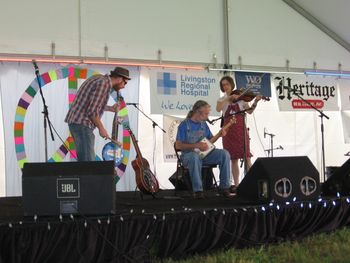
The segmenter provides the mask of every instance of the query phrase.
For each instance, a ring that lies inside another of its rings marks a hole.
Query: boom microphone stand
[[[37,65],[35,60],[32,60],[33,65],[35,69],[35,73],[39,89],[43,104],[43,109],[42,113],[44,114],[44,138],[45,156],[45,160],[47,163],[48,159],[47,140],[47,122],[49,125],[50,133],[52,141],[54,141],[54,136],[53,134],[51,125],[52,125],[49,118],[48,108],[43,94],[40,80],[40,76],[39,69]]]
[[[152,122],[153,132],[154,144],[154,151],[155,153],[156,144],[156,138],[155,129],[156,125],[163,133],[166,133],[166,131],[162,128],[152,119],[143,112],[137,105],[139,105],[139,103],[126,103],[126,105],[131,105],[133,106],[140,112],[148,119]],[[156,176],[156,169],[155,154],[153,156],[154,173]]]

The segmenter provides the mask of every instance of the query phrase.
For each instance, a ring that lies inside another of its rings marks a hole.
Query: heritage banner
[[[280,111],[313,111],[312,106],[323,111],[335,111],[339,110],[338,101],[337,79],[333,77],[309,76],[298,74],[275,74],[271,77],[272,85],[276,90],[276,94]]]

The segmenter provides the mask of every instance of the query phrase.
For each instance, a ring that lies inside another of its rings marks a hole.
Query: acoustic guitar
[[[134,146],[136,151],[136,159],[131,162],[132,166],[135,171],[136,181],[137,186],[141,192],[145,193],[146,194],[152,194],[152,195],[158,192],[159,190],[159,184],[156,177],[150,169],[150,167],[148,161],[144,158],[143,158],[137,141],[130,127],[126,126],[126,128],[129,132]]]

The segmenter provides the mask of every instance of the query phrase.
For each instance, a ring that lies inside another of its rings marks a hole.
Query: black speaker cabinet
[[[292,201],[295,197],[297,201],[316,200],[320,194],[319,173],[307,156],[297,156],[295,157],[284,157],[262,158],[257,159],[240,184],[237,190],[238,196],[252,201],[263,202],[269,202],[273,201],[277,202],[286,201]]]
[[[350,159],[348,159],[342,166],[334,170],[330,176],[330,178],[324,183],[322,187],[322,191],[323,195],[330,196],[336,196],[337,194],[338,193],[342,195],[350,195]]]
[[[95,162],[72,162],[50,163],[24,163],[22,179],[22,200],[24,211],[24,215],[45,215],[76,214],[89,215],[108,214],[113,213],[115,205],[114,161],[97,161]]]

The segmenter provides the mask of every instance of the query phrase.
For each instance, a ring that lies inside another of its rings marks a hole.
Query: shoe
[[[204,195],[202,191],[197,191],[199,192],[194,192],[193,194],[193,198],[196,199],[204,199]]]
[[[220,190],[220,194],[225,197],[232,197],[236,195],[230,192],[230,188],[225,188],[227,189],[222,189]]]
[[[229,189],[230,193],[237,193],[237,189],[236,185],[231,185]]]

